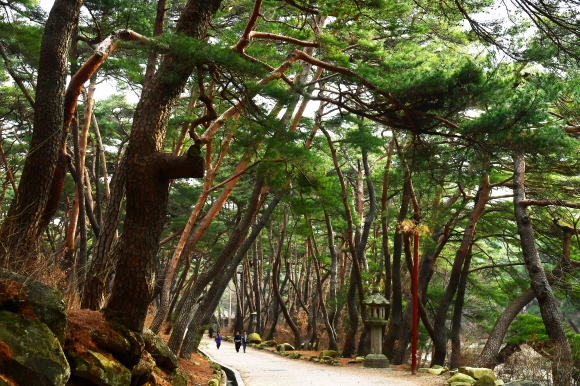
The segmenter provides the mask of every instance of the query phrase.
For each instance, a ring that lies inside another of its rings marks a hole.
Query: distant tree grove
[[[284,327],[298,347],[320,342],[348,357],[370,353],[370,334],[363,301],[375,286],[390,300],[382,348],[393,365],[409,360],[413,307],[420,312],[420,350],[430,353],[431,365],[495,367],[505,362],[521,345],[529,344],[551,364],[553,385],[568,386],[580,381],[579,295],[580,241],[580,142],[580,0],[451,1],[403,0],[186,0],[56,0],[48,14],[32,0],[1,1],[0,12],[0,266],[57,286],[65,295],[69,307],[103,311],[105,316],[133,330],[170,331],[169,348],[186,359],[198,346],[203,330],[213,321],[226,288],[235,288],[235,327],[242,330],[255,314],[256,331],[269,339]],[[418,305],[411,296],[414,246],[419,248]],[[476,347],[477,355],[465,355],[467,347]]]

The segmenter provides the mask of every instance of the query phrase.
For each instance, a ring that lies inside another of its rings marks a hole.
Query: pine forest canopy
[[[369,351],[363,299],[376,284],[391,302],[383,349],[393,364],[405,363],[411,328],[410,274],[414,233],[420,235],[419,290],[423,350],[432,350],[432,364],[464,365],[465,342],[474,337],[486,343],[473,364],[493,368],[507,359],[499,350],[536,339],[533,334],[504,339],[515,316],[526,310],[516,323],[531,325],[541,318],[545,326],[543,355],[552,363],[553,384],[572,385],[579,370],[577,269],[580,264],[578,138],[580,131],[579,75],[580,1],[513,0],[509,5],[487,1],[361,1],[245,0],[171,1],[56,0],[48,14],[29,0],[1,2],[0,21],[0,150],[2,157],[0,266],[59,286],[72,306],[97,310],[135,331],[170,326],[169,347],[184,358],[192,354],[232,278],[237,288],[236,328],[254,311],[260,335],[272,337],[279,322],[287,325],[297,346],[321,340],[346,357]],[[94,96],[114,82],[121,93],[136,92],[140,97],[135,105],[116,93],[96,102]],[[152,303],[155,317],[149,326],[145,322]]]

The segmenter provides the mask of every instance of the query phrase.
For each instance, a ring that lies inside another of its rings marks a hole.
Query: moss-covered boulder
[[[468,382],[451,382],[453,383],[448,383],[449,386],[472,386],[472,384]]]
[[[324,350],[319,353],[319,358],[321,359],[324,357],[335,358],[337,357],[339,353],[337,351],[333,350]]]
[[[174,372],[172,377],[171,380],[171,386],[187,386],[187,374],[184,372],[179,368],[177,368]]]
[[[283,343],[277,346],[277,351],[283,352],[288,351],[294,351],[295,349],[293,346],[287,343]]]
[[[164,341],[150,330],[146,329],[142,334],[145,345],[145,350],[149,352],[153,357],[158,367],[171,371],[175,370],[179,365],[178,359],[174,353],[168,348]]]
[[[13,385],[13,382],[10,382],[4,375],[0,374],[0,386],[9,386]]]
[[[131,371],[116,360],[94,351],[88,350],[82,354],[77,352],[67,351],[68,358],[71,365],[71,372],[76,376],[87,380],[99,386],[127,386],[131,384]]]
[[[258,333],[252,333],[248,335],[248,343],[252,343],[259,344],[263,341]]]
[[[263,343],[265,344],[269,347],[274,347],[279,345],[277,344],[276,340],[268,340]]]
[[[0,363],[4,368],[3,374],[22,385],[64,385],[70,377],[70,368],[57,337],[47,325],[37,320],[31,320],[19,314],[6,311],[0,311],[0,357]]]
[[[477,380],[481,378],[485,375],[489,375],[492,379],[497,380],[497,376],[494,374],[493,370],[486,368],[481,368],[465,367],[465,366],[458,369],[459,373],[462,373],[468,375],[473,378]]]
[[[65,352],[72,351],[82,353],[88,350],[105,353],[106,355],[111,354],[127,368],[131,368],[139,363],[141,359],[145,344],[141,334],[131,331],[124,327],[116,324],[110,323],[105,317],[102,312],[87,310],[75,310],[70,312],[65,344]]]
[[[473,385],[474,386],[496,386],[495,379],[491,376],[489,374],[485,374],[479,378]]]
[[[448,384],[455,386],[458,386],[452,384],[456,383],[460,383],[458,382],[466,383],[470,385],[472,385],[476,380],[470,376],[463,373],[457,373],[451,377],[447,380]]]
[[[436,375],[440,375],[449,371],[447,370],[449,369],[442,367],[438,368],[420,368],[416,371],[420,373],[427,373]]]
[[[61,345],[64,345],[67,325],[67,320],[66,307],[61,292],[55,288],[46,285],[42,283],[0,268],[0,310],[5,310],[11,312],[20,314],[30,319],[36,319],[47,325],[56,337]]]
[[[141,358],[138,364],[134,366],[131,370],[131,383],[137,385],[143,385],[147,383],[151,378],[156,365],[155,361],[149,352],[143,351]]]

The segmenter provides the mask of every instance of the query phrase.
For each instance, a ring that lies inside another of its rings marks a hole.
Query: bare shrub
[[[32,253],[27,255],[20,255],[16,256],[8,255],[3,256],[0,260],[0,267],[43,283],[49,286],[58,288],[62,291],[61,287],[65,276],[61,269],[57,266],[55,256],[39,253]]]
[[[521,351],[514,353],[504,364],[496,366],[495,371],[496,375],[505,382],[524,379],[539,383],[546,386],[553,386],[551,374],[551,361],[540,355],[530,347],[526,345],[521,345]]]

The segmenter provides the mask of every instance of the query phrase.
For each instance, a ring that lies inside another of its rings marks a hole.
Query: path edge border
[[[212,361],[220,365],[221,368],[228,373],[232,374],[234,376],[237,386],[245,386],[245,385],[239,372],[235,369],[231,367],[225,365],[216,360],[210,355],[201,349],[199,347],[197,350]]]

